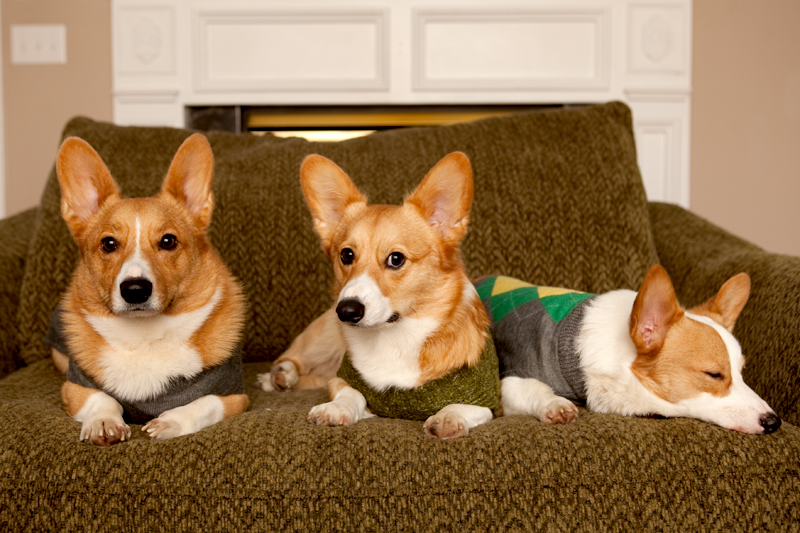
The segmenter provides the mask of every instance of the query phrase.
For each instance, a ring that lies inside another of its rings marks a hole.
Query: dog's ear
[[[313,154],[306,157],[301,164],[300,173],[300,182],[305,199],[312,216],[314,228],[321,240],[323,248],[327,254],[330,250],[331,242],[335,229],[349,206],[355,203],[367,204],[367,198],[361,194],[350,179],[339,166],[323,156]]]
[[[453,246],[457,245],[467,232],[470,211],[473,199],[473,183],[470,162],[466,155],[460,152],[453,152],[440,160],[429,172],[417,188],[405,201],[415,206],[439,233],[446,243]]]
[[[56,170],[62,196],[61,205],[62,215],[76,240],[80,238],[90,218],[97,213],[107,200],[113,197],[119,198],[120,192],[108,169],[96,151],[85,141],[77,137],[69,137],[62,143],[57,157]]]
[[[654,265],[647,274],[633,304],[629,322],[630,334],[639,354],[645,356],[655,355],[661,348],[670,326],[683,316],[684,312],[677,300],[671,280],[662,266]]]
[[[750,294],[750,277],[745,273],[739,273],[725,282],[716,295],[703,304],[690,310],[690,312],[710,317],[732,333],[736,320],[747,302]]]
[[[211,188],[214,170],[214,158],[210,145],[205,137],[200,134],[193,134],[184,141],[178,149],[171,163],[162,187],[161,193],[171,196],[180,202],[194,220],[198,228],[202,230],[207,229],[210,223],[214,204],[213,194]]]

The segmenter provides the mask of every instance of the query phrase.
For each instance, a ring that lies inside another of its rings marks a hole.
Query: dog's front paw
[[[290,361],[283,361],[273,365],[270,374],[272,387],[276,390],[285,390],[293,388],[297,385],[299,378],[299,374],[295,365],[295,364]]]
[[[558,397],[546,405],[542,410],[539,417],[542,422],[549,424],[566,424],[575,420],[578,415],[577,407],[570,401],[565,398],[559,397]]]
[[[459,414],[451,412],[440,412],[427,419],[424,425],[425,434],[431,437],[436,437],[440,439],[447,439],[467,436],[468,432],[468,424],[464,417]]]
[[[177,420],[166,417],[162,414],[159,418],[154,419],[148,422],[142,429],[148,437],[157,440],[164,440],[174,438],[185,434],[181,425]]]
[[[353,424],[356,420],[356,414],[348,407],[336,402],[329,402],[324,404],[318,405],[312,408],[308,416],[308,421],[317,425],[328,426],[348,426]]]
[[[131,431],[129,426],[125,424],[122,418],[117,416],[108,416],[104,417],[99,417],[83,422],[79,440],[100,446],[107,446],[130,439]]]

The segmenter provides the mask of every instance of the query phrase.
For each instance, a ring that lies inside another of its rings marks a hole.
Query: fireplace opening
[[[249,132],[255,134],[272,133],[276,135],[302,137],[314,141],[336,141],[368,134],[376,131],[404,127],[419,127],[445,125],[526,111],[568,107],[569,105],[434,105],[370,106],[191,106],[186,108],[186,127],[203,131],[218,130],[239,133]]]

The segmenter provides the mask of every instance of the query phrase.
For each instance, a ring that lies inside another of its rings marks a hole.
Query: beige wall
[[[691,136],[691,207],[693,211],[770,251],[800,255],[800,0],[695,0],[693,27],[693,90]]]
[[[800,0],[694,0],[691,210],[771,251],[800,255],[800,52]],[[112,119],[111,91],[110,0],[3,0],[2,15],[6,158],[6,213],[12,214],[37,204],[45,180],[53,163],[62,126],[71,115],[84,114],[103,121]],[[10,24],[40,24],[60,23],[67,24],[67,66],[10,66],[8,32]]]
[[[112,120],[110,0],[2,0],[3,74],[3,91],[5,122],[6,214],[11,215],[38,204],[44,184],[54,162],[62,129],[66,121],[74,115],[83,114],[99,120]],[[65,24],[67,32],[67,65],[10,65],[10,29],[11,24]]]

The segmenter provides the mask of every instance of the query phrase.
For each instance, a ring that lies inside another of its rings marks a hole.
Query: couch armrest
[[[20,296],[20,292],[29,243],[32,236],[37,213],[37,209],[33,208],[19,214],[0,221],[0,378],[23,366],[19,353],[16,322]]]
[[[687,306],[694,306],[711,297],[728,277],[744,271],[752,278],[751,296],[736,324],[734,333],[741,343],[746,359],[744,380],[771,405],[783,420],[799,425],[800,373],[800,258],[767,252],[676,205],[651,202],[649,206],[652,229],[659,259],[671,276],[679,299]]]

